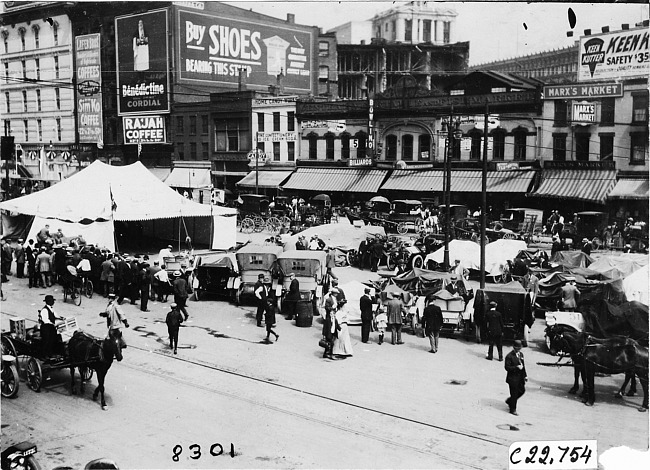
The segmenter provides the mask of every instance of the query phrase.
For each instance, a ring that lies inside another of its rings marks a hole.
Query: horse
[[[119,362],[123,359],[119,338],[112,336],[108,336],[102,340],[87,334],[81,331],[76,331],[68,343],[68,353],[71,364],[70,368],[71,376],[71,393],[76,395],[75,380],[75,367],[87,367],[93,370],[97,373],[98,385],[93,394],[93,400],[96,400],[99,393],[101,393],[101,405],[103,410],[107,410],[104,394],[104,381],[107,373],[112,364],[114,357]],[[82,379],[81,384],[81,393],[83,394],[85,385]]]
[[[644,394],[643,402],[638,411],[645,412],[648,408],[648,348],[642,346],[634,339],[618,337],[604,340],[587,338],[582,351],[585,376],[585,383],[587,390],[587,398],[585,404],[592,407],[595,401],[594,378],[596,372],[611,374],[623,373],[628,374],[636,374],[639,378]]]
[[[583,390],[580,396],[586,399],[587,391],[586,376],[584,370],[583,351],[588,335],[582,333],[576,332],[573,328],[562,325],[554,325],[547,328],[546,333],[550,340],[551,348],[569,355],[572,360],[574,368],[574,384],[568,392],[570,394],[576,394],[579,389],[579,380],[582,375]],[[616,397],[622,397],[625,391],[627,385],[631,380],[631,387],[626,396],[632,396],[636,394],[636,386],[635,373],[629,371],[625,373],[625,379],[623,385],[617,393]]]

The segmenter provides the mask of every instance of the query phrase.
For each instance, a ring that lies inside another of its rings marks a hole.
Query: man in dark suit
[[[513,349],[505,358],[505,368],[507,372],[506,382],[508,383],[510,391],[510,397],[505,401],[509,406],[509,412],[514,415],[518,415],[517,410],[517,401],[525,392],[525,384],[527,380],[527,373],[525,367],[523,352],[521,352],[522,344],[520,340],[514,340]]]
[[[267,289],[264,283],[264,274],[258,274],[258,280],[254,286],[254,292],[257,302],[257,307],[256,318],[258,327],[262,327],[262,321],[264,313],[267,307],[267,300],[268,294]]]
[[[300,300],[300,291],[299,282],[296,278],[295,273],[290,273],[289,278],[291,279],[288,292],[285,298],[286,303],[287,319],[291,321],[296,313],[297,302]]]
[[[360,299],[360,306],[362,326],[361,329],[361,339],[363,343],[368,343],[371,327],[373,316],[373,304],[372,300],[370,296],[370,288],[364,288],[364,295]]]
[[[425,308],[423,314],[423,325],[425,334],[429,339],[431,348],[429,352],[436,353],[438,349],[439,334],[443,324],[443,317],[441,308],[433,302],[430,302]]]
[[[486,315],[486,324],[489,341],[489,347],[486,359],[491,360],[493,359],[493,349],[496,343],[499,359],[499,361],[503,361],[502,342],[504,325],[503,324],[503,318],[502,313],[497,310],[496,311],[497,303],[492,300],[489,304],[490,308]]]

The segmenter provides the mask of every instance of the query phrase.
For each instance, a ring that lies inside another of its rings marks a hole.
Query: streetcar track
[[[294,392],[372,413],[378,415],[410,423],[498,446],[505,447],[509,445],[496,440],[414,419],[379,410],[321,394],[304,390],[267,379],[262,378],[194,359],[189,359],[176,356],[170,356],[159,350],[152,350],[135,346],[128,346],[143,352],[154,353],[163,357],[175,360],[249,380],[275,386],[285,390]],[[270,405],[256,400],[243,398],[237,395],[207,387],[178,377],[173,378],[178,381],[187,385],[199,387],[203,390],[241,400],[279,412],[359,435],[388,444],[395,445],[421,453],[436,456],[463,466],[468,466],[466,461],[459,461],[449,458],[428,450],[424,450],[407,444],[397,444],[393,441],[356,429],[325,421]],[[170,376],[137,365],[124,363],[122,365],[159,377],[168,379]],[[484,467],[468,465],[478,469]]]

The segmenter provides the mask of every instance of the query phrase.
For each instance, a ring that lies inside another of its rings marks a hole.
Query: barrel
[[[308,327],[312,326],[313,318],[313,305],[311,301],[296,301],[296,326],[301,327]]]

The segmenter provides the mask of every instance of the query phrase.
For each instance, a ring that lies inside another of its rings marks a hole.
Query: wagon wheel
[[[291,222],[292,222],[291,218],[287,217],[288,216],[284,216],[280,218],[280,220],[283,226],[288,228],[289,227],[291,226]]]
[[[84,294],[85,294],[87,298],[91,299],[93,295],[94,291],[94,286],[92,281],[91,280],[87,280],[85,284],[85,290]]]
[[[253,217],[254,224],[254,232],[259,233],[263,231],[266,225],[264,219],[260,216],[257,215]]]
[[[389,254],[386,258],[386,264],[387,268],[389,271],[395,269],[396,265],[396,259],[394,258]]]
[[[71,297],[73,301],[73,302],[76,306],[80,306],[81,304],[81,298],[82,294],[81,292],[81,288],[77,286],[76,286],[72,288],[72,293]]]
[[[255,229],[255,223],[252,218],[247,217],[242,221],[241,226],[241,231],[248,234],[252,233]]]
[[[26,368],[26,381],[29,388],[36,392],[40,391],[43,380],[42,368],[39,360],[33,357],[30,357],[27,363]]]
[[[424,263],[422,255],[418,254],[413,257],[411,261],[411,265],[413,268],[417,268],[422,269],[424,264]]]
[[[278,234],[281,230],[282,226],[282,224],[278,218],[274,217],[270,217],[267,221],[266,224],[266,228],[268,232],[274,235]]]
[[[90,381],[93,375],[93,369],[90,368],[85,366],[81,366],[79,367],[79,371],[81,378],[82,382],[86,382]]]
[[[402,235],[406,234],[408,231],[408,227],[406,223],[402,222],[400,222],[397,226],[397,232]]]
[[[348,266],[352,266],[355,267],[357,266],[358,258],[358,254],[356,250],[352,249],[350,249],[346,254],[346,259]]]
[[[10,338],[6,336],[2,336],[1,340],[2,352],[3,355],[8,354],[13,356],[17,358],[17,352],[15,346],[13,342]]]
[[[414,229],[416,233],[418,233],[422,231],[424,222],[421,218],[419,218],[415,220],[414,225]]]
[[[18,372],[14,362],[3,365],[2,370],[1,389],[1,393],[2,397],[7,398],[12,398],[16,396],[18,392],[20,382]]]

